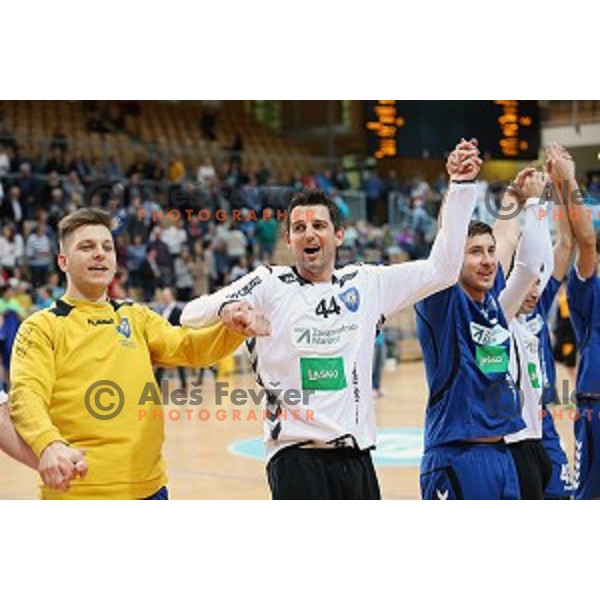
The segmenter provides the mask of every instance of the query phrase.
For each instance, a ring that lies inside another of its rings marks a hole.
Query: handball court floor
[[[251,402],[242,407],[235,407],[226,399],[220,407],[215,404],[214,381],[208,373],[201,392],[203,400],[201,406],[185,406],[181,408],[194,411],[187,415],[181,412],[178,420],[175,413],[165,416],[166,440],[164,450],[168,468],[170,498],[176,499],[270,499],[263,461],[234,454],[228,448],[233,442],[262,436],[262,412]],[[401,363],[393,372],[384,372],[382,387],[385,396],[377,400],[378,428],[422,428],[427,392],[422,361]],[[36,499],[38,495],[37,474],[0,453],[0,499]],[[419,499],[418,466],[376,466],[384,499]],[[565,409],[563,418],[555,421],[570,461],[573,457],[573,422],[568,417]],[[255,387],[250,375],[235,375],[228,379],[230,391],[235,387]],[[197,415],[199,409],[205,409],[211,416],[202,422]],[[557,365],[559,382],[568,376],[561,365]],[[223,420],[217,420],[214,415],[219,408],[225,411]],[[259,420],[246,421],[249,411],[254,411]],[[240,420],[234,420],[233,409],[239,410]],[[169,383],[180,385],[176,377]],[[167,411],[173,410],[173,406],[168,406]]]

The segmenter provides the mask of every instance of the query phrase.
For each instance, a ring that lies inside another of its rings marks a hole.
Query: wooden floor
[[[202,393],[204,400],[202,407],[211,412],[211,418],[204,422],[195,419],[187,422],[185,414],[177,420],[166,418],[166,435],[165,454],[168,464],[170,494],[173,499],[266,499],[270,497],[262,461],[237,455],[228,450],[228,446],[237,440],[262,436],[262,425],[260,421],[244,421],[252,407],[241,407],[240,421],[233,421],[233,405],[217,407],[208,391],[215,389],[212,379],[208,375]],[[422,362],[405,362],[392,372],[384,372],[383,383],[384,396],[377,401],[378,427],[422,427],[426,395],[426,388]],[[37,475],[0,453],[0,499],[37,499]],[[378,466],[378,472],[384,499],[419,499],[418,466]],[[567,417],[556,423],[571,461],[573,454],[573,423]],[[230,387],[252,387],[252,379],[248,376],[233,376]],[[213,415],[218,408],[225,408],[228,419],[217,421]],[[558,365],[559,381],[567,375]],[[194,407],[195,415],[199,407]]]

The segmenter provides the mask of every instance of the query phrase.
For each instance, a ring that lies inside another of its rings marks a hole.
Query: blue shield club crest
[[[117,326],[117,331],[126,338],[129,338],[131,335],[131,329],[130,324],[127,317],[123,317],[118,327]]]
[[[351,312],[355,312],[358,310],[360,303],[360,297],[358,289],[356,287],[352,287],[342,294],[338,295],[340,299],[344,304]]]

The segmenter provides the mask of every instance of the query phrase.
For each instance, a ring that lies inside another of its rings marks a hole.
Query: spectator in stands
[[[68,145],[67,140],[65,134],[61,131],[55,131],[51,139],[50,147],[52,150],[57,149],[61,150],[62,154],[68,150]]]
[[[210,112],[204,112],[200,119],[200,129],[202,134],[204,138],[210,141],[215,141],[217,137],[216,133],[217,117],[214,113]]]
[[[183,246],[180,255],[175,258],[174,265],[174,272],[177,300],[183,302],[188,302],[192,299],[192,295],[194,283],[195,267],[194,260],[187,246]]]
[[[6,224],[3,229],[0,238],[0,265],[5,275],[9,277],[14,277],[16,268],[22,265],[24,261],[24,242],[20,233],[17,233],[16,228],[11,224]]]
[[[48,278],[48,282],[46,287],[49,289],[51,297],[55,300],[57,300],[64,295],[65,289],[60,279],[60,275],[56,272],[52,272]]]
[[[186,175],[185,166],[180,156],[176,156],[170,161],[168,178],[170,182],[175,183],[181,183]]]
[[[68,175],[67,179],[64,185],[65,196],[67,200],[71,199],[73,194],[76,194],[82,197],[85,195],[85,187],[81,181],[78,174],[76,170],[71,170]]]
[[[328,195],[330,194],[333,188],[333,184],[331,180],[331,171],[326,170],[322,173],[317,174],[316,179],[317,186],[324,192]]]
[[[344,221],[348,220],[350,216],[350,209],[348,205],[338,190],[335,187],[331,189],[330,198],[335,204],[340,212],[341,216]]]
[[[67,172],[67,168],[66,166],[62,149],[58,147],[53,147],[51,153],[51,157],[46,163],[44,167],[44,173],[47,174],[54,172],[58,173],[60,175],[65,175]]]
[[[18,169],[19,175],[16,182],[19,188],[21,197],[26,214],[25,218],[30,220],[35,218],[36,197],[38,190],[38,184],[37,180],[33,174],[30,163],[24,161]]]
[[[43,210],[48,211],[52,202],[53,194],[55,190],[60,190],[64,195],[64,189],[58,173],[57,171],[53,171],[48,175],[48,179],[46,184],[39,193],[39,200],[37,206]]]
[[[139,272],[140,281],[142,289],[142,297],[144,302],[149,302],[153,301],[157,287],[162,286],[163,282],[161,276],[161,270],[156,260],[157,255],[156,250],[152,247],[148,247],[146,255]]]
[[[332,170],[331,175],[331,179],[332,185],[340,191],[344,191],[350,189],[350,184],[346,174],[342,166],[338,165],[335,165]]]
[[[171,285],[173,277],[173,266],[171,260],[171,254],[169,248],[162,238],[163,234],[163,230],[159,225],[152,230],[150,237],[150,241],[147,246],[155,251],[155,260],[159,268],[161,280],[165,282],[164,285]]]
[[[148,162],[146,168],[144,175],[144,180],[157,181],[163,181],[166,177],[166,170],[163,161],[159,155],[158,155],[153,158],[153,160]]]
[[[231,269],[229,275],[226,282],[227,284],[231,283],[244,276],[249,273],[249,265],[248,261],[247,256],[243,256],[235,260],[231,266]]]
[[[169,225],[162,231],[162,239],[169,249],[172,264],[177,256],[181,253],[183,246],[188,242],[188,236],[184,226],[183,220],[181,219],[175,221],[170,221]]]
[[[433,220],[425,208],[425,199],[422,197],[415,197],[413,203],[413,207],[411,223],[411,229],[414,235],[414,244],[412,258],[417,259],[425,258],[428,252],[428,244],[427,240],[429,232],[434,224]]]
[[[25,218],[25,208],[22,202],[20,189],[16,184],[10,187],[8,194],[0,200],[0,220],[2,223],[6,223],[10,222],[16,225],[18,231],[22,230],[22,224]]]
[[[107,178],[112,181],[118,181],[123,180],[125,176],[122,167],[120,163],[115,155],[111,155],[109,158],[104,171]],[[99,178],[97,173],[95,177]]]
[[[8,152],[4,145],[0,143],[0,180],[8,174],[10,170],[10,160]]]
[[[198,168],[197,173],[197,181],[203,186],[207,186],[216,178],[217,174],[214,166],[210,157],[207,156],[203,158],[201,163]]]
[[[367,219],[371,222],[376,222],[385,221],[386,207],[383,203],[385,202],[385,187],[384,183],[376,171],[372,171],[366,180],[363,185],[363,191],[365,192],[367,201]]]
[[[277,241],[278,229],[278,222],[272,215],[267,214],[265,219],[259,219],[257,226],[257,236],[259,248],[259,260],[269,262],[272,260]]]
[[[74,171],[77,175],[79,179],[83,184],[88,185],[92,182],[92,172],[89,164],[85,157],[81,148],[77,148],[74,157],[69,166],[69,172]]]
[[[48,223],[53,230],[57,230],[58,222],[62,219],[65,214],[65,206],[63,190],[62,188],[57,188],[52,191],[52,197],[50,206],[48,208]]]
[[[52,242],[46,231],[46,224],[41,220],[36,224],[36,228],[32,231],[27,239],[26,248],[26,252],[31,275],[31,283],[35,289],[47,283],[50,268],[55,252],[53,252]]]
[[[236,260],[246,255],[248,242],[246,237],[239,227],[239,224],[234,222],[228,232],[226,240],[226,250],[228,258],[228,267],[230,268]]]
[[[127,210],[126,229],[130,239],[133,239],[137,235],[141,236],[144,241],[147,238],[148,230],[143,218],[140,218],[140,212],[142,210],[141,200],[141,196],[138,194],[131,197],[130,204]],[[143,212],[141,216],[143,217]]]
[[[136,288],[142,287],[141,274],[142,267],[147,255],[147,248],[141,235],[135,235],[133,239],[133,244],[128,247],[127,252],[127,260],[126,265],[129,275],[129,281],[130,285]]]

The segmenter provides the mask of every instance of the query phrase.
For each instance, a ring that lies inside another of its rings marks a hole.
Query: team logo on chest
[[[127,317],[123,317],[120,322],[119,326],[116,328],[118,333],[122,335],[127,339],[131,337],[131,332],[132,334],[131,327],[129,321]]]
[[[360,295],[358,290],[356,287],[352,287],[345,292],[339,295],[338,297],[351,312],[355,312],[358,310],[360,303]]]

